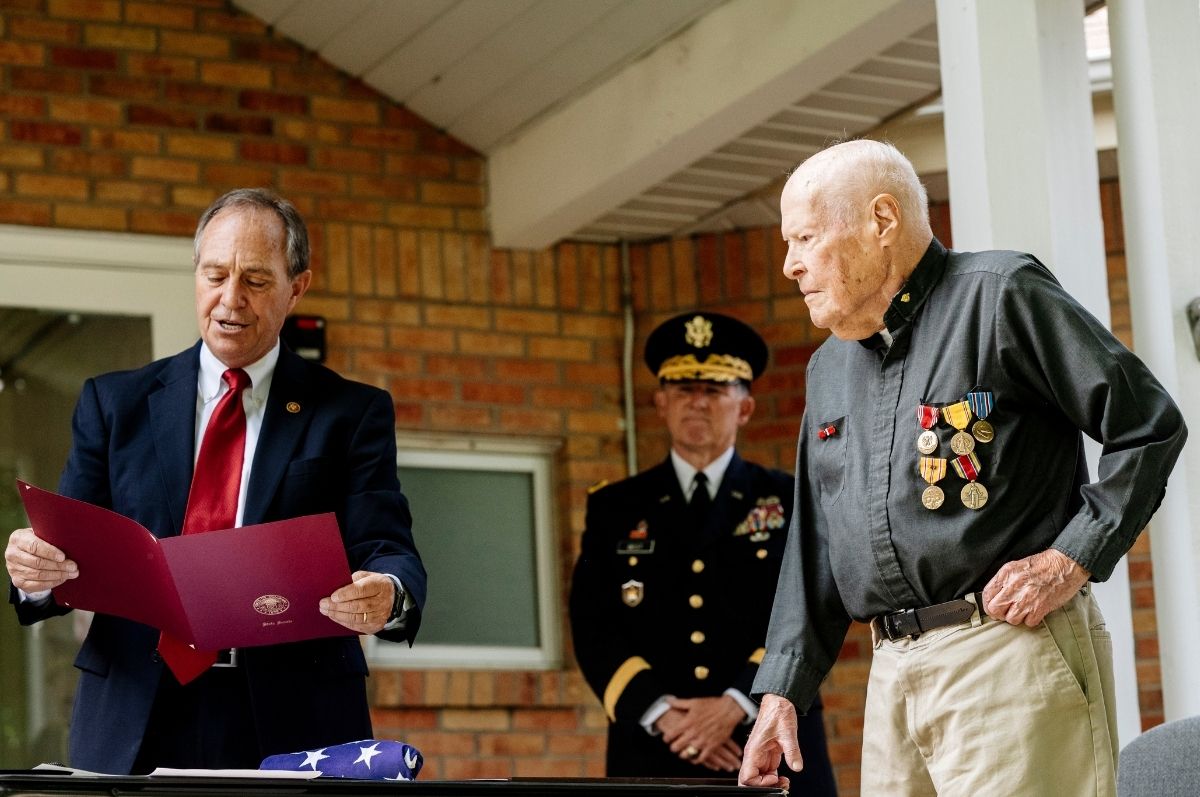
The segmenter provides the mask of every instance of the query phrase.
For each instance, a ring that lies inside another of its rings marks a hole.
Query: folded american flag
[[[330,777],[401,781],[415,780],[423,764],[423,757],[415,747],[397,741],[369,739],[308,751],[267,756],[260,765],[260,770],[317,771],[321,777]]]

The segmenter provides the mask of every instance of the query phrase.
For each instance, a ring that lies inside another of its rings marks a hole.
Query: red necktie
[[[245,446],[246,422],[242,393],[252,382],[242,369],[228,369],[222,376],[229,389],[218,402],[205,430],[191,485],[182,533],[187,534],[231,528],[235,525]],[[164,632],[160,639],[158,650],[178,681],[183,685],[193,680],[209,668],[216,658],[215,651],[199,651]]]

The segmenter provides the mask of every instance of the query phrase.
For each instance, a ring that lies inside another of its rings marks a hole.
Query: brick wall
[[[557,490],[562,583],[576,557],[588,484],[626,475],[621,394],[620,250],[613,246],[567,243],[539,252],[492,249],[486,224],[484,162],[478,154],[219,0],[0,0],[0,223],[189,236],[200,210],[229,187],[270,186],[294,201],[311,225],[316,279],[299,310],[327,317],[331,367],[391,391],[401,429],[542,436],[562,441]],[[378,735],[410,740],[428,756],[426,777],[599,776],[603,768],[603,713],[571,664],[554,672],[377,671],[370,680]],[[764,229],[631,246],[629,253],[639,353],[646,333],[662,318],[695,307],[730,312],[757,326],[772,346],[772,364],[755,388],[758,408],[739,445],[746,457],[790,470],[804,399],[804,363],[824,334],[810,326],[800,294],[780,273],[783,251],[777,230]],[[824,689],[831,747],[844,795],[856,794],[863,694],[870,652],[868,634],[856,627]],[[1144,535],[1131,559],[1143,715],[1146,726],[1162,721],[1148,543]],[[650,404],[654,383],[638,357],[635,367],[639,465],[644,468],[666,455],[666,440]],[[1128,335],[1116,186],[1106,183],[1103,192],[1115,325]],[[945,205],[934,207],[935,228],[948,243],[948,214]],[[417,518],[416,534],[436,533]]]

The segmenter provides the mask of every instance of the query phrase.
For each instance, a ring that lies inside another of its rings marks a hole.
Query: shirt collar
[[[715,495],[720,486],[725,472],[734,454],[734,448],[732,446],[703,469],[709,484],[710,495]],[[672,448],[670,458],[683,494],[687,496],[692,487],[692,483],[698,470],[685,460]]]
[[[866,349],[889,349],[897,336],[898,331],[911,324],[926,300],[943,276],[948,258],[948,250],[934,237],[931,241],[924,254],[900,290],[894,295],[884,316],[884,330],[859,341]]]
[[[894,333],[899,329],[911,323],[941,278],[945,270],[948,254],[945,248],[936,238],[932,238],[926,251],[901,289],[893,298],[884,318],[886,328]]]
[[[202,342],[199,359],[198,389],[203,401],[207,403],[215,399],[223,392],[224,384],[222,376],[228,367],[213,354],[206,344]],[[266,398],[280,352],[280,343],[278,339],[273,348],[259,360],[243,368],[252,381],[250,391],[253,401],[261,403]]]

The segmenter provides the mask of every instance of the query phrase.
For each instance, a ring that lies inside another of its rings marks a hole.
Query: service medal
[[[968,401],[961,401],[941,408],[941,416],[952,426],[960,431],[965,430],[972,417],[971,407]]]
[[[965,432],[959,431],[954,434],[950,443],[951,450],[957,455],[964,456],[973,452],[975,445],[975,441],[973,437]]]
[[[980,471],[980,463],[977,456],[973,453],[969,453],[964,455],[960,455],[951,462],[957,474],[966,481],[974,481],[978,478]]]
[[[921,499],[923,505],[926,509],[935,510],[944,504],[945,497],[944,492],[940,487],[931,484],[923,491]]]
[[[919,468],[922,478],[930,484],[923,492],[921,499],[923,506],[931,511],[938,508],[944,503],[945,497],[943,491],[935,484],[945,476],[947,468],[947,462],[946,458],[920,457]]]
[[[990,442],[995,438],[994,430],[991,424],[984,421],[993,409],[993,395],[991,391],[976,390],[968,393],[966,399],[973,413],[979,420],[972,428],[972,434],[979,442],[986,443]]]
[[[925,454],[931,454],[938,448],[938,437],[932,430],[926,430],[921,432],[917,439],[917,448],[920,453]]]
[[[985,487],[977,482],[973,481],[963,487],[960,495],[963,505],[970,509],[975,510],[982,508],[987,501],[989,496]]]

